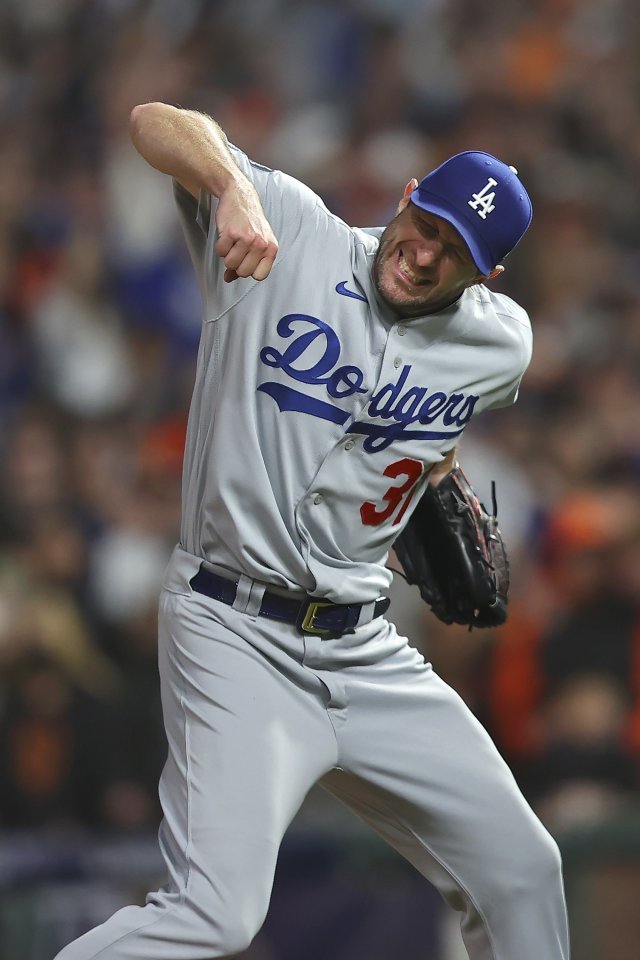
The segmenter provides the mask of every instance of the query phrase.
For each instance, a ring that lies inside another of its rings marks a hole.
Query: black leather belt
[[[288,623],[294,624],[300,633],[319,635],[326,639],[336,638],[346,633],[354,632],[364,604],[341,605],[324,599],[307,596],[303,599],[291,598],[265,590],[259,611],[260,616]],[[190,586],[197,592],[228,605],[233,605],[237,593],[238,581],[225,578],[202,567],[190,580]],[[390,600],[386,597],[380,597],[373,604],[371,620],[380,616],[389,608]]]

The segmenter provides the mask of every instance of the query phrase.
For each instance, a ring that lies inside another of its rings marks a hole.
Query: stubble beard
[[[384,263],[389,245],[394,243],[393,238],[386,238],[391,227],[391,223],[383,233],[380,239],[380,243],[373,262],[372,275],[375,286],[379,296],[400,318],[410,319],[440,312],[458,300],[466,287],[461,288],[451,292],[450,296],[441,296],[434,300],[432,294],[427,294],[424,298],[395,296],[388,293],[383,289],[382,280]]]
[[[372,274],[376,289],[381,299],[397,314],[403,318],[411,318],[420,316],[434,311],[428,296],[423,299],[407,296],[395,296],[386,292],[383,285],[383,276],[384,264],[387,254],[387,249],[393,241],[387,237],[391,224],[385,230],[381,236],[379,246],[374,259]],[[441,308],[436,306],[436,310]]]

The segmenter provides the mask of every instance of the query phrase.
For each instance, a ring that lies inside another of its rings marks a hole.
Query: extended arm
[[[264,280],[271,271],[278,247],[276,239],[266,218],[256,190],[234,161],[228,148],[226,137],[217,123],[206,115],[160,103],[146,103],[133,108],[130,119],[130,133],[133,144],[144,159],[154,168],[173,177],[198,199],[201,189],[218,199],[215,216],[217,229],[216,252],[224,261],[226,268],[224,278],[228,283],[240,277],[252,277],[257,280]]]

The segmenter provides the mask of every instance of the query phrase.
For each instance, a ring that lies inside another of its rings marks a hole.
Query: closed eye
[[[439,237],[439,232],[437,228],[417,215],[413,218],[415,225],[421,234],[421,235],[428,239],[437,238]]]
[[[469,262],[469,259],[466,251],[467,250],[455,245],[448,245],[447,250],[456,260],[462,264],[465,264]]]
[[[455,258],[457,262],[468,266],[470,262],[466,247],[452,243],[446,243],[441,236],[438,227],[418,214],[412,211],[412,218],[415,225],[421,234],[427,239],[439,239],[443,245],[443,250],[446,254]]]

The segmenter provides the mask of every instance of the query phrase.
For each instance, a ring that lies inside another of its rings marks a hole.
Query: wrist
[[[228,162],[216,162],[211,164],[208,169],[201,174],[200,185],[203,190],[215,197],[220,201],[225,201],[227,205],[237,205],[244,206],[252,201],[256,193],[252,183],[230,157]]]

